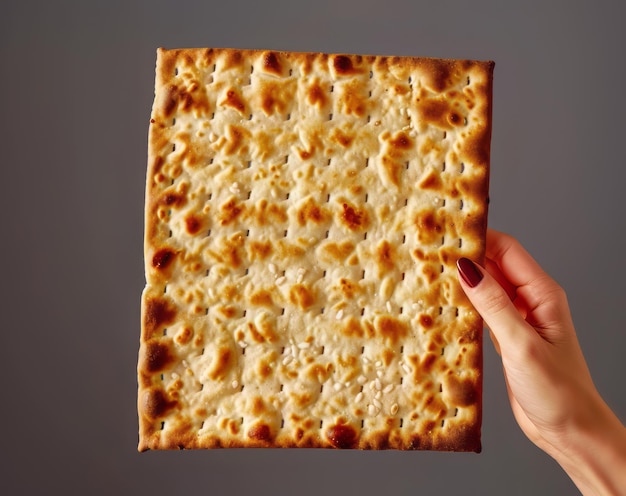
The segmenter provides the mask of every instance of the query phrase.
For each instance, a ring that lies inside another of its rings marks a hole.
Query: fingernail
[[[462,279],[469,287],[473,288],[477,286],[483,278],[483,274],[479,270],[474,262],[467,258],[461,258],[457,260],[457,266]]]

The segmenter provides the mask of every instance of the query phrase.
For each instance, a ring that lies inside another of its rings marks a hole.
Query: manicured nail
[[[462,279],[469,287],[473,288],[477,286],[483,278],[483,275],[476,266],[474,262],[467,258],[461,258],[457,260],[457,266]]]

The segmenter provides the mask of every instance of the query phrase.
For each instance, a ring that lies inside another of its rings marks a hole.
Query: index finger
[[[538,279],[542,279],[549,276],[522,246],[517,239],[509,235],[492,229],[488,229],[486,253],[488,257],[496,263],[502,273],[511,284],[518,287],[527,285]]]

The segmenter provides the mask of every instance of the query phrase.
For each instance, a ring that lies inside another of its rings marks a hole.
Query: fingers
[[[507,349],[512,350],[518,349],[521,341],[527,339],[532,339],[534,332],[521,316],[507,293],[490,273],[466,258],[462,258],[457,263],[461,285],[467,296],[486,323],[495,337],[501,352],[505,354]]]
[[[526,285],[533,280],[545,278],[547,275],[539,265],[514,237],[488,228],[487,239],[487,257],[493,261],[498,267],[504,276],[513,286],[517,287]]]

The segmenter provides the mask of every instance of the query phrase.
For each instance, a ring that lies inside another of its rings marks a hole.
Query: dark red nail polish
[[[457,266],[462,279],[469,287],[473,288],[477,286],[483,278],[483,274],[479,270],[474,262],[467,258],[461,258],[457,260]]]

